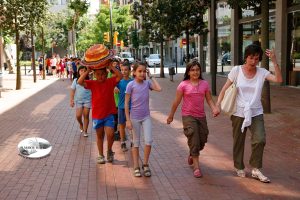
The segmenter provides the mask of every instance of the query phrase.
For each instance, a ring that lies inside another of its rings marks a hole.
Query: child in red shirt
[[[87,71],[78,79],[78,83],[82,85],[87,89],[90,89],[92,94],[92,111],[93,127],[96,131],[97,137],[97,144],[99,155],[97,161],[100,165],[105,163],[105,158],[103,152],[103,143],[105,132],[107,135],[107,141],[108,145],[107,150],[107,162],[113,162],[114,156],[114,152],[112,151],[112,147],[114,140],[114,116],[117,112],[115,103],[114,98],[114,89],[117,84],[122,78],[122,74],[115,67],[110,65],[108,68],[115,72],[116,76],[111,78],[107,78],[107,68],[95,69],[94,72],[94,76],[97,80],[84,80],[91,70],[88,66]]]

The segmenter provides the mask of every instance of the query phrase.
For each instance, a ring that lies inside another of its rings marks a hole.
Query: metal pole
[[[177,48],[176,46],[175,55],[175,61],[176,71],[176,75],[178,73],[177,70],[178,65],[177,62]]]
[[[111,0],[109,0],[109,7],[110,21],[110,37],[111,49],[113,49],[113,34],[112,19],[112,5],[113,1]]]

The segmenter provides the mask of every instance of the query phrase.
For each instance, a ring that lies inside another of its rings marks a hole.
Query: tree
[[[132,8],[132,13],[135,19],[138,20],[142,17],[142,28],[144,31],[144,38],[148,37],[149,41],[152,41],[160,44],[161,65],[160,66],[160,77],[165,78],[164,71],[164,65],[163,46],[163,42],[167,39],[167,35],[169,35],[172,31],[167,28],[171,28],[168,24],[170,23],[169,19],[171,12],[168,12],[167,9],[170,8],[168,0],[162,0],[158,1],[154,0],[141,0],[141,4],[135,1]]]
[[[89,47],[93,44],[98,43],[104,43],[109,46],[110,44],[105,42],[103,39],[104,32],[109,32],[110,22],[109,7],[102,4],[100,12],[96,16],[95,20],[92,20],[83,18],[82,22],[86,23],[86,28],[82,29],[80,32],[78,40],[78,46],[79,50],[83,52]],[[133,19],[129,12],[129,6],[128,5],[124,6],[117,6],[119,7],[114,6],[112,13],[113,31],[117,31],[119,33],[118,38],[120,40],[126,40],[128,36],[127,35],[128,28],[132,25]]]
[[[203,14],[207,11],[210,1],[206,0],[192,0],[188,1],[182,0],[143,0],[140,4],[136,2],[133,5],[132,11],[134,16],[137,21],[141,15],[142,17],[142,27],[148,35],[150,41],[157,42],[161,44],[161,71],[160,76],[164,78],[163,69],[163,42],[170,39],[176,39],[185,32],[186,36],[187,44],[187,54],[189,60],[189,35],[196,33],[198,34],[202,34],[207,32],[207,25],[203,21]]]
[[[31,33],[31,38],[32,56],[32,65],[34,82],[36,82],[36,75],[35,56],[35,45],[34,36],[36,31],[35,31],[39,24],[45,17],[46,10],[47,6],[47,1],[45,0],[42,0],[38,1],[32,1],[28,2],[31,4],[27,5],[27,6],[31,8],[31,12],[29,16],[29,22],[30,26],[25,28]]]
[[[22,89],[21,88],[21,80],[20,59],[20,46],[19,42],[20,36],[20,32],[23,31],[29,30],[29,28],[32,24],[32,20],[37,19],[43,15],[43,12],[38,14],[36,13],[35,12],[36,7],[28,5],[35,5],[36,1],[34,0],[0,0],[1,6],[5,6],[7,8],[6,9],[3,13],[6,19],[3,23],[3,28],[7,33],[11,35],[15,35],[15,41],[17,52],[17,59],[16,57],[17,62],[16,66],[17,68],[16,83],[16,90]],[[43,5],[43,3],[47,3],[47,1],[42,0],[40,1]],[[37,16],[33,16],[36,15],[37,14]]]
[[[176,13],[177,17],[177,21],[174,20],[177,27],[177,31],[181,32],[185,32],[186,37],[187,61],[191,60],[190,59],[189,46],[189,36],[191,35],[198,34],[200,35],[205,34],[208,32],[207,25],[203,20],[203,16],[206,12],[210,5],[210,0],[191,0],[187,2],[188,1],[182,0],[171,0],[172,4],[175,9],[179,11]]]
[[[75,29],[80,17],[87,13],[88,9],[90,4],[86,1],[88,0],[71,0],[68,6],[70,9],[74,11],[73,17],[72,32],[72,53],[75,57],[77,55],[76,50],[76,45],[75,40],[76,42],[76,36]]]
[[[272,1],[264,0],[228,0],[228,4],[233,8],[237,8],[236,6],[243,9],[250,8],[254,10],[256,14],[261,13],[261,45],[262,49],[268,49],[269,47],[269,3],[272,3]],[[262,102],[265,114],[266,113],[270,113],[271,111],[270,94],[270,86],[269,82],[266,81],[263,88],[262,97]],[[269,70],[269,60],[267,56],[263,55],[261,63],[262,66],[268,70]]]

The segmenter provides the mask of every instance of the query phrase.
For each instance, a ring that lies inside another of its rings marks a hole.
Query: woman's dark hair
[[[133,64],[132,71],[133,72],[135,72],[140,65],[144,66],[146,69],[148,67],[147,63],[143,62],[136,62]],[[133,76],[134,77],[135,77],[134,73]]]
[[[245,62],[248,56],[253,55],[251,56],[259,55],[259,61],[263,60],[262,59],[263,52],[261,47],[259,45],[253,44],[248,45],[245,49],[244,54],[244,62]]]
[[[87,70],[86,66],[79,66],[77,72],[78,70],[77,75],[78,75],[77,80],[80,78],[80,73],[78,72],[82,69],[83,69]],[[85,79],[85,80],[89,80],[89,76],[87,75]]]
[[[182,80],[189,80],[190,78],[189,73],[190,69],[194,66],[198,66],[200,70],[200,72],[199,79],[203,80],[202,76],[201,67],[200,63],[196,60],[192,60],[187,64],[186,69],[184,76],[184,79]]]

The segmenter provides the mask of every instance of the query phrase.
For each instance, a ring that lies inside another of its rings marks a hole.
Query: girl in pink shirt
[[[210,90],[207,81],[203,80],[201,73],[201,67],[198,61],[192,61],[187,64],[186,70],[184,75],[184,79],[179,85],[176,92],[176,96],[172,105],[170,114],[167,119],[167,123],[170,124],[173,120],[173,118],[178,106],[183,98],[182,111],[182,121],[183,125],[184,133],[188,140],[188,144],[190,151],[188,159],[188,163],[193,166],[193,171],[194,177],[198,178],[202,176],[202,174],[199,165],[199,158],[200,152],[204,147],[207,140],[208,133],[209,133],[207,125],[206,117],[204,109],[204,100],[205,98],[212,111],[213,116],[216,117],[220,112],[219,108],[215,104],[212,98]]]

